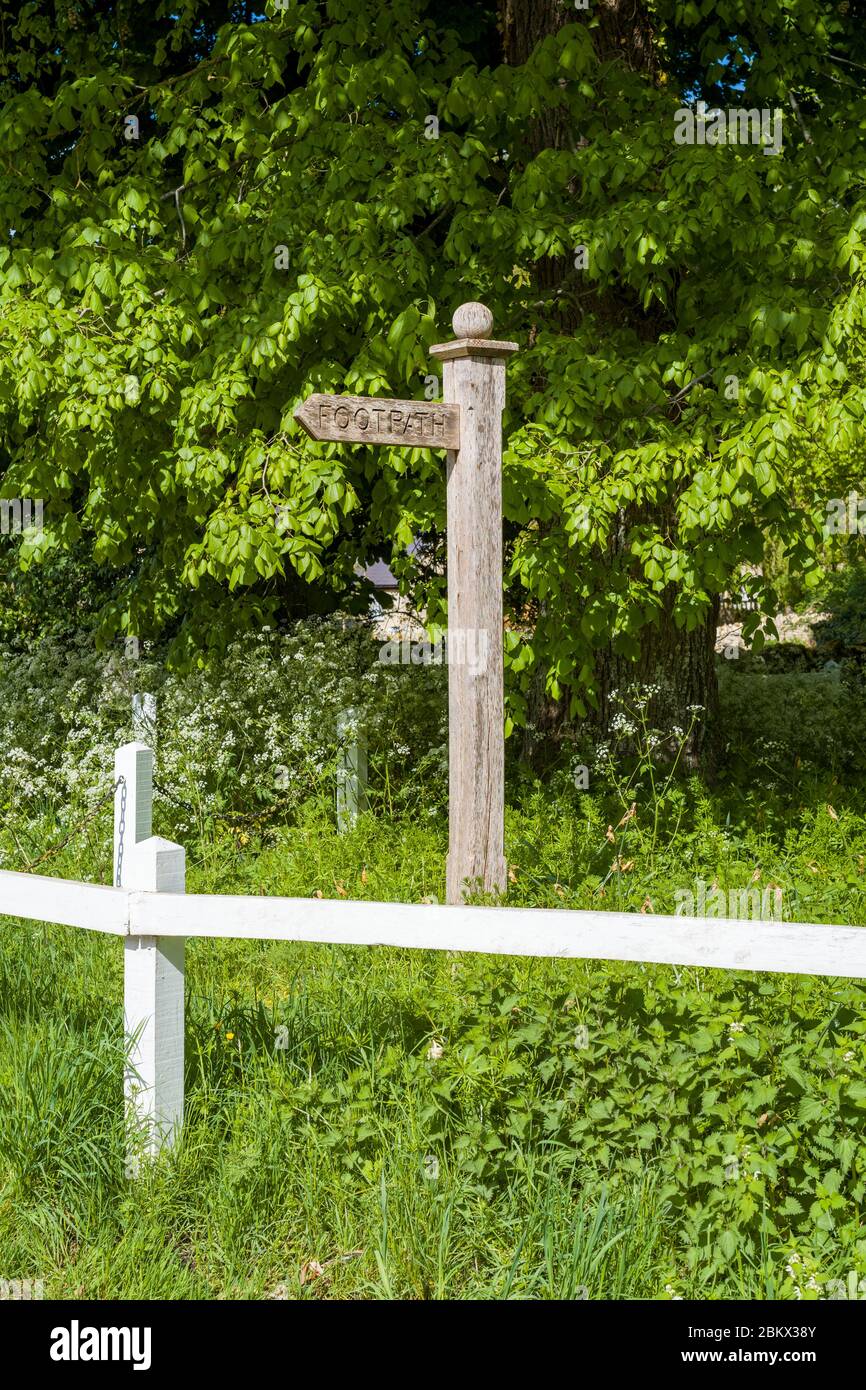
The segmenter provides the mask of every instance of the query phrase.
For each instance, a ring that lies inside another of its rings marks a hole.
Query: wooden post
[[[123,874],[124,859],[134,846],[152,835],[153,770],[154,756],[150,747],[141,742],[130,742],[116,750],[114,764],[115,788],[114,809],[114,857],[113,882],[116,887],[126,886]]]
[[[182,1122],[184,1093],[184,938],[135,935],[124,938],[124,1026],[127,1054],[124,1082],[129,1150],[127,1176],[137,1176],[141,1155],[154,1155],[175,1141]],[[130,891],[185,893],[185,849],[159,837],[151,837],[132,848],[124,858],[122,886]]]
[[[367,807],[367,751],[365,734],[359,726],[359,715],[357,710],[350,708],[339,713],[337,725],[339,744],[337,780],[337,825],[339,833],[344,833],[356,824],[359,813]]]
[[[448,450],[447,496],[449,665],[449,851],[447,865],[447,902],[461,903],[467,885],[479,882],[485,891],[506,890],[507,871],[504,850],[504,752],[501,419],[505,401],[506,360],[518,344],[491,340],[493,316],[486,306],[473,302],[460,306],[452,319],[456,340],[430,348],[431,355],[443,362],[443,399],[460,407],[460,448]]]

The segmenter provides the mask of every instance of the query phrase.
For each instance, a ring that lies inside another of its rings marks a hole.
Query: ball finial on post
[[[457,309],[453,316],[452,323],[454,333],[460,338],[475,339],[487,339],[491,336],[493,325],[493,315],[489,308],[480,302],[471,301],[463,304]]]

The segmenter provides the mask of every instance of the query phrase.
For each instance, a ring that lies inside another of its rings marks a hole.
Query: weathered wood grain
[[[294,412],[294,417],[313,439],[323,441],[451,449],[460,447],[460,413],[457,405],[425,401],[315,394],[306,399]]]
[[[493,344],[503,351],[491,354],[488,335],[493,317],[485,306],[473,303],[461,306],[454,315],[454,329],[474,335],[430,350],[443,361],[443,396],[461,407],[460,449],[449,451],[447,486],[447,571],[449,636],[459,634],[465,645],[485,654],[482,663],[449,660],[449,845],[446,894],[449,903],[461,903],[467,886],[504,891],[507,872],[504,854],[504,751],[501,418],[505,400],[505,358],[517,345]]]

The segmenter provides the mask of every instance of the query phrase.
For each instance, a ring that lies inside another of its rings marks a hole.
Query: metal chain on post
[[[154,778],[153,783],[154,790],[170,801],[196,815],[196,808],[164,787]]]
[[[120,809],[120,814],[118,830],[117,855],[117,860],[114,883],[115,888],[121,886],[122,880],[122,868],[126,822],[126,810],[127,794],[126,779],[122,776],[117,779],[115,786],[115,791],[121,786]]]

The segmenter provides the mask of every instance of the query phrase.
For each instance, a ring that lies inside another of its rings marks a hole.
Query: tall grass
[[[720,1266],[698,1242],[670,1188],[673,1132],[646,1143],[637,1133],[656,1117],[636,1107],[624,1130],[628,1162],[563,1137],[563,1115],[581,1114],[580,1080],[562,1042],[532,1041],[535,1017],[589,1018],[606,991],[613,1071],[640,1066],[646,1025],[635,1026],[635,993],[650,1001],[670,975],[664,968],[547,961],[486,962],[447,953],[198,939],[187,945],[187,1116],[179,1147],[132,1182],[126,1177],[122,1095],[122,944],[101,934],[5,921],[0,924],[0,1278],[43,1278],[47,1297],[535,1299],[706,1297],[791,1298],[785,1267],[790,1241],[771,1231]],[[866,922],[862,873],[866,823],[838,794],[830,817],[824,799],[759,824],[747,805],[690,791],[677,848],[642,860],[636,840],[632,870],[610,874],[611,859],[633,852],[606,839],[609,810],[601,801],[529,793],[508,814],[509,902],[543,905],[672,910],[674,889],[702,873],[744,885],[755,871],[789,887],[800,918]],[[225,836],[190,845],[189,890],[411,901],[444,894],[444,830],[369,818],[347,837],[334,835],[326,810],[311,806],[300,824],[268,841]],[[108,876],[110,835],[109,824],[55,858],[51,872],[96,880]],[[860,1257],[850,1232],[816,1224],[814,1251],[825,1277],[844,1275]],[[677,1001],[703,1000],[720,973],[685,971],[677,975]],[[815,982],[807,1001],[815,1018],[834,1019],[842,1006],[833,982]],[[793,998],[785,982],[765,976],[759,1005],[784,1020]],[[430,1042],[444,1038],[447,1067],[429,1061]]]

